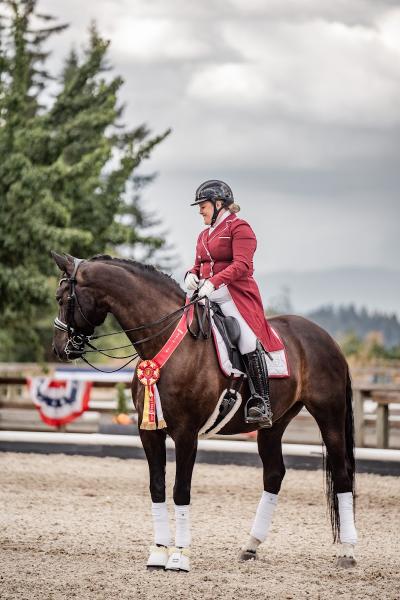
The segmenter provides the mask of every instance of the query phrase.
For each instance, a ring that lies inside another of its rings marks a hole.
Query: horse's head
[[[103,323],[107,315],[108,309],[101,295],[97,291],[90,273],[89,263],[80,259],[75,258],[69,255],[60,255],[51,251],[53,259],[63,274],[56,292],[56,299],[59,305],[58,317],[54,320],[53,351],[60,360],[69,360],[79,358],[83,353],[86,340],[93,334],[95,327]]]

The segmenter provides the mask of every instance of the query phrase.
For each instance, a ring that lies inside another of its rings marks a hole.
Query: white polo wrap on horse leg
[[[168,570],[190,572],[190,551],[189,547],[191,542],[190,519],[189,505],[175,505],[175,523],[176,527],[175,536],[175,547],[169,549],[169,558],[165,568]]]
[[[154,538],[155,544],[166,546],[171,546],[171,536],[168,517],[168,511],[166,502],[162,503],[152,503],[152,512],[154,532]]]
[[[337,493],[338,502],[340,525],[340,532],[339,530],[340,542],[343,544],[350,544],[355,545],[358,540],[354,520],[353,497],[352,492]]]
[[[185,548],[189,547],[191,543],[190,520],[190,505],[183,505],[179,506],[175,505],[175,522],[176,526],[175,537],[175,546],[179,548]]]
[[[264,542],[267,537],[270,526],[272,521],[272,517],[277,503],[278,495],[263,491],[259,504],[257,508],[256,514],[251,531],[251,536],[260,542]]]

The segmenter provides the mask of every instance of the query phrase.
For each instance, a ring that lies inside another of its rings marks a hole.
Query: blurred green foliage
[[[374,359],[395,360],[400,360],[400,346],[395,346],[388,348],[384,345],[381,332],[371,332],[362,338],[355,333],[350,331],[344,335],[339,339],[339,343],[345,356],[354,358],[362,362],[367,362]]]
[[[138,249],[145,260],[166,246],[164,236],[152,233],[159,223],[141,206],[140,191],[154,176],[138,176],[135,171],[170,131],[153,137],[144,125],[127,130],[121,121],[123,110],[117,99],[123,80],[112,75],[106,59],[109,42],[101,38],[94,25],[90,29],[86,50],[80,56],[73,50],[66,59],[61,77],[56,80],[46,69],[47,53],[43,48],[49,38],[64,31],[67,25],[57,25],[54,17],[36,12],[36,0],[0,0],[0,360],[48,360],[53,313],[56,269],[49,255],[50,248],[83,257],[105,252],[117,253],[121,247],[131,257]]]
[[[127,399],[126,392],[126,388],[124,383],[121,382],[116,385],[117,397],[117,405],[116,414],[128,414],[129,412]]]

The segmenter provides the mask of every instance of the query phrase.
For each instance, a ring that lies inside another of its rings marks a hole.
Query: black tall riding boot
[[[272,426],[272,413],[269,395],[269,386],[267,366],[263,350],[259,342],[257,342],[257,347],[255,351],[242,355],[245,361],[251,395],[245,407],[245,419],[246,423],[253,423],[258,425],[263,428],[268,428]]]

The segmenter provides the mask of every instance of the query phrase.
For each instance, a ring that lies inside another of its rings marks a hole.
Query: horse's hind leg
[[[357,542],[357,534],[354,521],[354,483],[355,469],[353,447],[352,414],[351,399],[351,384],[348,378],[346,394],[346,404],[343,403],[343,396],[331,399],[328,406],[321,404],[307,407],[319,426],[327,452],[326,466],[327,480],[327,493],[330,510],[334,541],[340,540],[340,545],[338,551],[338,566],[348,567],[356,564],[354,556],[354,549]]]
[[[171,544],[171,537],[168,518],[168,513],[165,495],[166,442],[166,433],[162,430],[151,431],[143,430],[139,430],[141,439],[148,463],[150,476],[150,490],[152,502],[152,513],[154,533],[154,546],[151,547],[150,554],[147,564],[147,569],[164,569],[168,560],[168,549]]]
[[[240,560],[251,560],[257,557],[257,549],[260,544],[266,540],[272,520],[273,513],[277,503],[278,496],[285,473],[285,467],[282,454],[282,436],[288,424],[299,411],[302,407],[302,403],[296,403],[281,420],[270,429],[259,429],[257,438],[258,449],[263,465],[263,475],[264,489],[256,513],[251,530],[249,539],[239,555]]]

